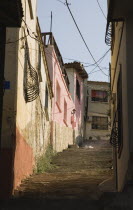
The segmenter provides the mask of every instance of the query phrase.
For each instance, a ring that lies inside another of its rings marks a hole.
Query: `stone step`
[[[121,192],[107,192],[109,193],[105,193],[101,196],[100,201],[104,207],[104,209],[102,210],[133,210],[133,193]]]
[[[55,210],[82,210],[100,210],[102,209],[99,203],[99,201],[93,201],[78,199],[38,199],[26,198],[22,197],[24,198],[19,198],[10,200],[7,202],[3,203],[2,208],[2,210],[45,210],[43,209],[48,210],[54,209]]]
[[[70,148],[75,149],[79,148],[80,147],[76,144],[72,144],[74,145],[68,145],[69,150]]]

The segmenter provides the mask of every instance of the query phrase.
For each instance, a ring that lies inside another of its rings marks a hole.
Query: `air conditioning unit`
[[[92,122],[92,116],[87,116],[87,120],[88,122]]]

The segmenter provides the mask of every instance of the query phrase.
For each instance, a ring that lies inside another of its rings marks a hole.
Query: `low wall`
[[[73,143],[73,129],[65,126],[62,126],[56,122],[52,122],[52,134],[53,132],[52,141],[53,148],[56,152],[60,152],[64,149],[68,148],[68,145],[72,145]]]

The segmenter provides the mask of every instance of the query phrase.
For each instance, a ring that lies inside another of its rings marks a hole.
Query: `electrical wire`
[[[74,17],[71,11],[68,3],[67,0],[66,1],[66,5],[72,18],[79,33],[87,49],[93,60],[96,64],[100,71],[106,76],[107,76],[109,75],[105,74],[99,66],[95,59],[88,46],[80,30]]]
[[[99,7],[105,19],[107,20],[107,18],[103,11],[103,10],[98,0],[96,0]]]
[[[56,0],[58,1],[66,6],[66,3],[61,1],[62,0]]]
[[[96,64],[98,62],[104,57],[105,57],[110,50],[110,47],[104,54],[103,56],[99,58],[97,62],[96,63],[91,63],[93,64],[86,62],[85,62],[75,59],[67,58],[63,57],[63,59],[75,61],[85,64],[88,64],[88,66],[84,66],[84,67],[88,67],[96,65]]]
[[[99,59],[98,59],[97,63],[99,62],[102,63],[99,61],[103,60],[110,50],[111,49],[107,50],[103,56]],[[95,62],[94,64],[92,64],[84,67],[88,67],[96,65],[96,64]],[[96,66],[96,67],[97,67],[98,66]]]
[[[62,0],[56,0],[58,1],[66,6],[66,2],[60,1]],[[67,5],[72,5],[70,3]]]
[[[29,35],[27,35],[25,36],[20,38],[14,41],[10,41],[5,43],[6,44],[12,44],[24,39]]]
[[[89,73],[89,74],[93,72],[97,67],[96,65]],[[105,56],[100,60],[99,64],[102,62],[105,57]]]

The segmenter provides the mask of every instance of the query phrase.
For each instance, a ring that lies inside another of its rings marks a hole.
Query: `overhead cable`
[[[101,11],[105,19],[107,20],[106,15],[105,15],[101,6],[98,0],[96,0]]]
[[[108,76],[108,75],[104,73],[96,61],[88,46],[79,28],[73,15],[69,7],[69,5],[67,1],[67,0],[66,1],[66,5],[73,20],[75,24],[82,39],[87,49],[93,60],[96,64],[99,69],[104,75]]]

